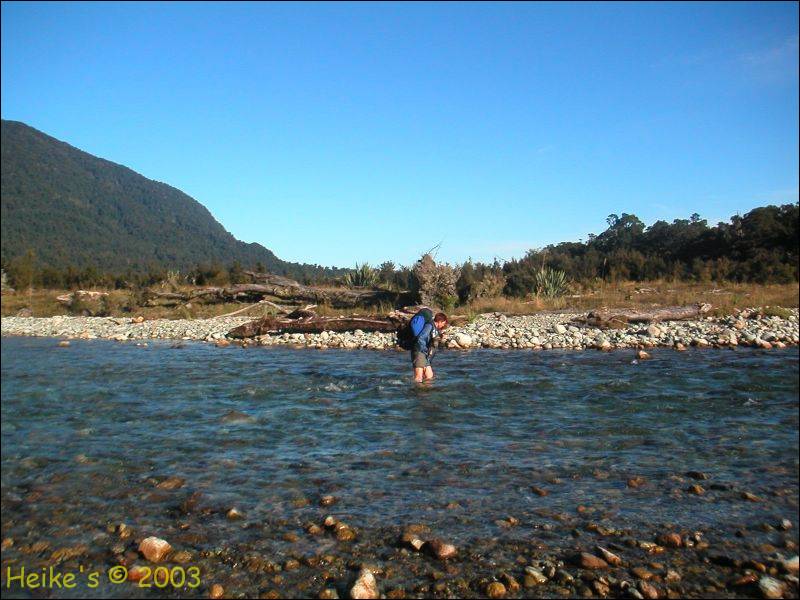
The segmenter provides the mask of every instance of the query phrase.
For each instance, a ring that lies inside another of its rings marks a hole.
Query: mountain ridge
[[[202,203],[172,185],[150,179],[124,165],[93,155],[19,121],[2,119],[2,188],[0,214],[2,221],[2,261],[4,265],[32,250],[41,266],[56,269],[93,267],[104,272],[142,272],[156,268],[187,270],[199,265],[220,264],[228,267],[237,263],[244,268],[263,267],[272,272],[302,279],[340,274],[344,270],[284,261],[259,243],[236,240]]]

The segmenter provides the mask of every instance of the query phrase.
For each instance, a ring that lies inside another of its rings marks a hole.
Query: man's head
[[[448,319],[446,315],[440,312],[435,315],[433,323],[436,328],[440,331],[447,327],[448,323]]]

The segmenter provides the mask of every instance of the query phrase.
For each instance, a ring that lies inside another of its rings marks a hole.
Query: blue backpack
[[[411,350],[418,337],[427,323],[432,323],[434,318],[433,312],[429,309],[425,308],[419,311],[409,322],[406,326],[402,327],[397,333],[398,343],[400,347],[407,350]]]

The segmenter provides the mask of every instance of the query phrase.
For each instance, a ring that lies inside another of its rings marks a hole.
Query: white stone
[[[369,600],[378,599],[380,596],[375,578],[369,569],[365,568],[361,570],[355,583],[350,591],[350,597],[355,600]]]
[[[463,348],[469,348],[472,344],[472,337],[465,333],[458,333],[455,338],[458,345]]]

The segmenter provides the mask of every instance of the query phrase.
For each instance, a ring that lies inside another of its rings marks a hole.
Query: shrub
[[[568,288],[566,275],[563,271],[542,267],[536,272],[535,279],[535,294],[549,298],[556,298],[562,296],[566,293]]]
[[[451,266],[445,263],[437,264],[429,254],[425,254],[415,265],[413,269],[415,288],[419,296],[419,301],[423,304],[437,306],[444,308],[448,306],[453,307],[458,298],[456,285],[460,274],[460,268]]]
[[[349,287],[373,287],[378,284],[379,276],[378,271],[374,269],[367,263],[360,265],[356,263],[355,269],[344,276],[344,283]]]
[[[501,295],[506,283],[506,277],[500,272],[496,272],[492,271],[485,274],[483,278],[476,282],[472,287],[471,299],[486,298],[496,297]]]

